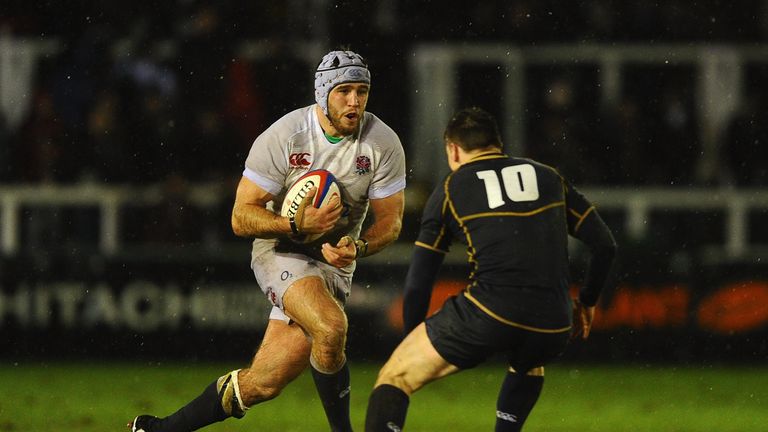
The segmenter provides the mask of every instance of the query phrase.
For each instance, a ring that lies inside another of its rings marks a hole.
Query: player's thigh
[[[459,371],[459,368],[447,362],[434,348],[427,334],[425,324],[421,323],[399,344],[381,370],[375,386],[383,384],[393,385],[410,394],[416,391],[430,382]]]
[[[307,277],[323,277],[323,272],[314,259],[301,254],[289,253],[279,253],[271,249],[253,254],[251,266],[260,288],[274,306],[282,310],[284,309],[283,300],[284,295],[288,288],[298,281]]]
[[[297,324],[289,324],[280,320],[270,320],[261,343],[245,376],[246,384],[266,388],[282,388],[298,376],[308,366],[311,344],[303,330]]]
[[[346,316],[339,300],[334,297],[326,286],[324,278],[313,276],[300,279],[289,287],[283,296],[283,304],[286,315],[303,327],[309,334],[315,336],[320,333],[331,331],[341,331],[346,332],[347,325]]]
[[[351,275],[345,274],[339,270],[305,255],[294,253],[279,253],[273,250],[267,250],[253,256],[252,265],[259,286],[276,309],[272,311],[271,318],[282,319],[287,322],[292,318],[305,326],[313,323],[312,308],[322,308],[317,312],[329,318],[341,319],[336,305],[343,305],[351,289]],[[285,297],[290,289],[290,306],[286,308]],[[337,301],[329,301],[329,294],[331,298]]]
[[[549,364],[559,357],[565,350],[569,342],[570,336],[570,332],[549,333],[540,333],[517,329],[510,329],[510,333],[517,333],[516,335],[510,334],[506,339],[514,342],[506,352],[507,360],[510,366],[521,373],[539,367]]]

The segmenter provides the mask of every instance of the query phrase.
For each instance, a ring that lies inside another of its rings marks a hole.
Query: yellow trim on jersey
[[[441,227],[440,231],[433,245],[434,247],[438,247],[437,246],[445,235],[446,228],[446,224],[442,224]],[[446,209],[448,206],[448,199],[447,195],[445,196],[441,211],[441,216],[442,216],[446,213]],[[446,190],[447,192],[447,187]]]
[[[470,294],[469,288],[463,293],[466,298],[472,302],[485,313],[498,321],[511,326],[534,332],[552,334],[565,332],[570,330],[572,326],[569,326],[557,329],[546,329],[529,326],[514,322],[506,319],[496,314],[481,303]]]
[[[573,209],[569,208],[568,211],[573,215],[579,219],[577,223],[574,228],[574,232],[578,231],[578,230],[585,219],[591,212],[595,210],[594,206],[589,207],[582,215]]]
[[[419,241],[417,241],[414,243],[416,247],[417,246],[440,253],[445,254],[448,252]]]
[[[439,250],[438,246],[445,234],[445,227],[444,223],[441,227],[439,232],[435,240],[432,245],[428,245],[423,243],[422,244],[429,247],[430,249]]]
[[[508,156],[504,154],[495,152],[491,152],[493,153],[486,153],[480,154],[472,158],[468,161],[466,162],[472,162],[485,160],[496,159],[508,158]]]
[[[474,219],[485,217],[512,216],[519,217],[525,217],[534,215],[543,212],[552,208],[563,206],[565,205],[565,201],[558,201],[528,212],[488,212],[475,214],[466,216],[459,221],[463,222]]]
[[[574,232],[577,232],[587,216],[593,211],[595,210],[595,206],[591,206],[580,218],[574,228]]]
[[[444,188],[446,198],[446,202],[453,216],[458,223],[464,233],[467,240],[467,246],[468,262],[471,267],[469,278],[471,280],[473,279],[478,266],[474,256],[475,254],[475,249],[467,227],[459,216],[450,198],[448,185],[453,173],[451,173],[445,181]]]
[[[415,244],[437,252],[448,253],[437,247],[445,235],[445,231],[446,227],[445,223],[442,223],[438,234],[432,245],[417,241]],[[443,202],[441,212],[441,217],[445,214],[448,201],[447,195],[446,196]],[[447,177],[444,188],[447,194],[447,182],[452,174]]]

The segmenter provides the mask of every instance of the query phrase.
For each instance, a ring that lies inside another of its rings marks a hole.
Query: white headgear
[[[328,96],[332,89],[339,84],[351,82],[361,82],[369,84],[371,80],[370,73],[363,57],[351,51],[332,51],[324,56],[317,69],[315,76],[315,95],[316,101],[326,115],[328,115]]]

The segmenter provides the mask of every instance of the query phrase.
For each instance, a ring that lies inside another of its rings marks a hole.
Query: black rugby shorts
[[[543,366],[562,354],[568,343],[570,332],[566,331],[558,333],[543,333],[522,329],[501,322],[488,315],[467,299],[463,294],[448,299],[440,310],[425,321],[427,334],[433,346],[446,361],[462,369],[473,368],[495,354],[503,354],[514,369],[522,373],[536,367]]]

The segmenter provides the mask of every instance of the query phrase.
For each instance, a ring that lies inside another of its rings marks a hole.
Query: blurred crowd
[[[765,1],[740,2],[737,7],[727,2],[620,2],[492,1],[463,6],[466,14],[454,14],[454,8],[432,2],[379,1],[341,2],[319,1],[251,2],[236,5],[210,1],[143,2],[138,4],[92,0],[83,2],[7,2],[0,18],[0,37],[33,40],[53,39],[61,43],[57,52],[40,54],[29,71],[34,74],[24,99],[29,106],[20,122],[2,116],[13,107],[0,111],[0,178],[5,182],[68,182],[153,183],[174,175],[197,181],[237,176],[253,138],[284,112],[312,102],[311,67],[297,52],[298,42],[320,41],[325,48],[345,43],[366,54],[376,66],[377,92],[372,100],[372,110],[388,120],[408,143],[409,122],[403,57],[414,42],[500,41],[518,45],[552,42],[758,42],[766,39]],[[528,100],[525,136],[527,155],[559,166],[577,181],[593,184],[634,184],[683,185],[700,182],[767,183],[766,173],[753,163],[764,160],[765,123],[757,120],[766,110],[768,79],[756,80],[721,140],[727,172],[717,178],[696,178],[696,162],[702,152],[696,113],[695,71],[660,70],[637,73],[648,78],[622,92],[624,99],[608,107],[599,106],[599,83],[578,67],[554,69],[543,68],[527,70]],[[242,53],[246,41],[267,41],[259,58]]]
[[[0,183],[54,183],[165,184],[170,198],[197,182],[236,182],[253,138],[284,113],[313,102],[312,69],[300,47],[317,43],[324,49],[346,45],[364,54],[374,67],[374,91],[369,108],[399,132],[407,150],[420,144],[407,142],[412,120],[407,102],[412,95],[407,84],[407,57],[416,42],[498,42],[522,46],[550,43],[760,43],[768,40],[768,2],[756,0],[738,2],[673,0],[652,4],[641,1],[628,2],[531,0],[486,2],[378,0],[362,1],[299,0],[246,2],[223,2],[192,0],[133,2],[104,0],[27,2],[7,0],[0,15],[0,100],[0,133]],[[574,64],[572,68],[531,67],[526,72],[525,155],[559,167],[576,183],[591,185],[712,185],[765,186],[768,182],[768,127],[763,118],[768,109],[768,62],[746,68],[746,95],[718,140],[720,166],[713,173],[698,173],[697,164],[703,152],[696,97],[695,70],[683,68],[637,68],[620,101],[610,106],[601,105],[596,73]],[[32,65],[11,55],[11,43],[57,41],[51,50],[38,53]],[[9,88],[23,85],[28,82],[20,97],[8,93]],[[21,117],[12,115],[22,103],[28,106]],[[488,86],[486,99],[498,97]],[[257,55],[244,49],[255,44]]]

